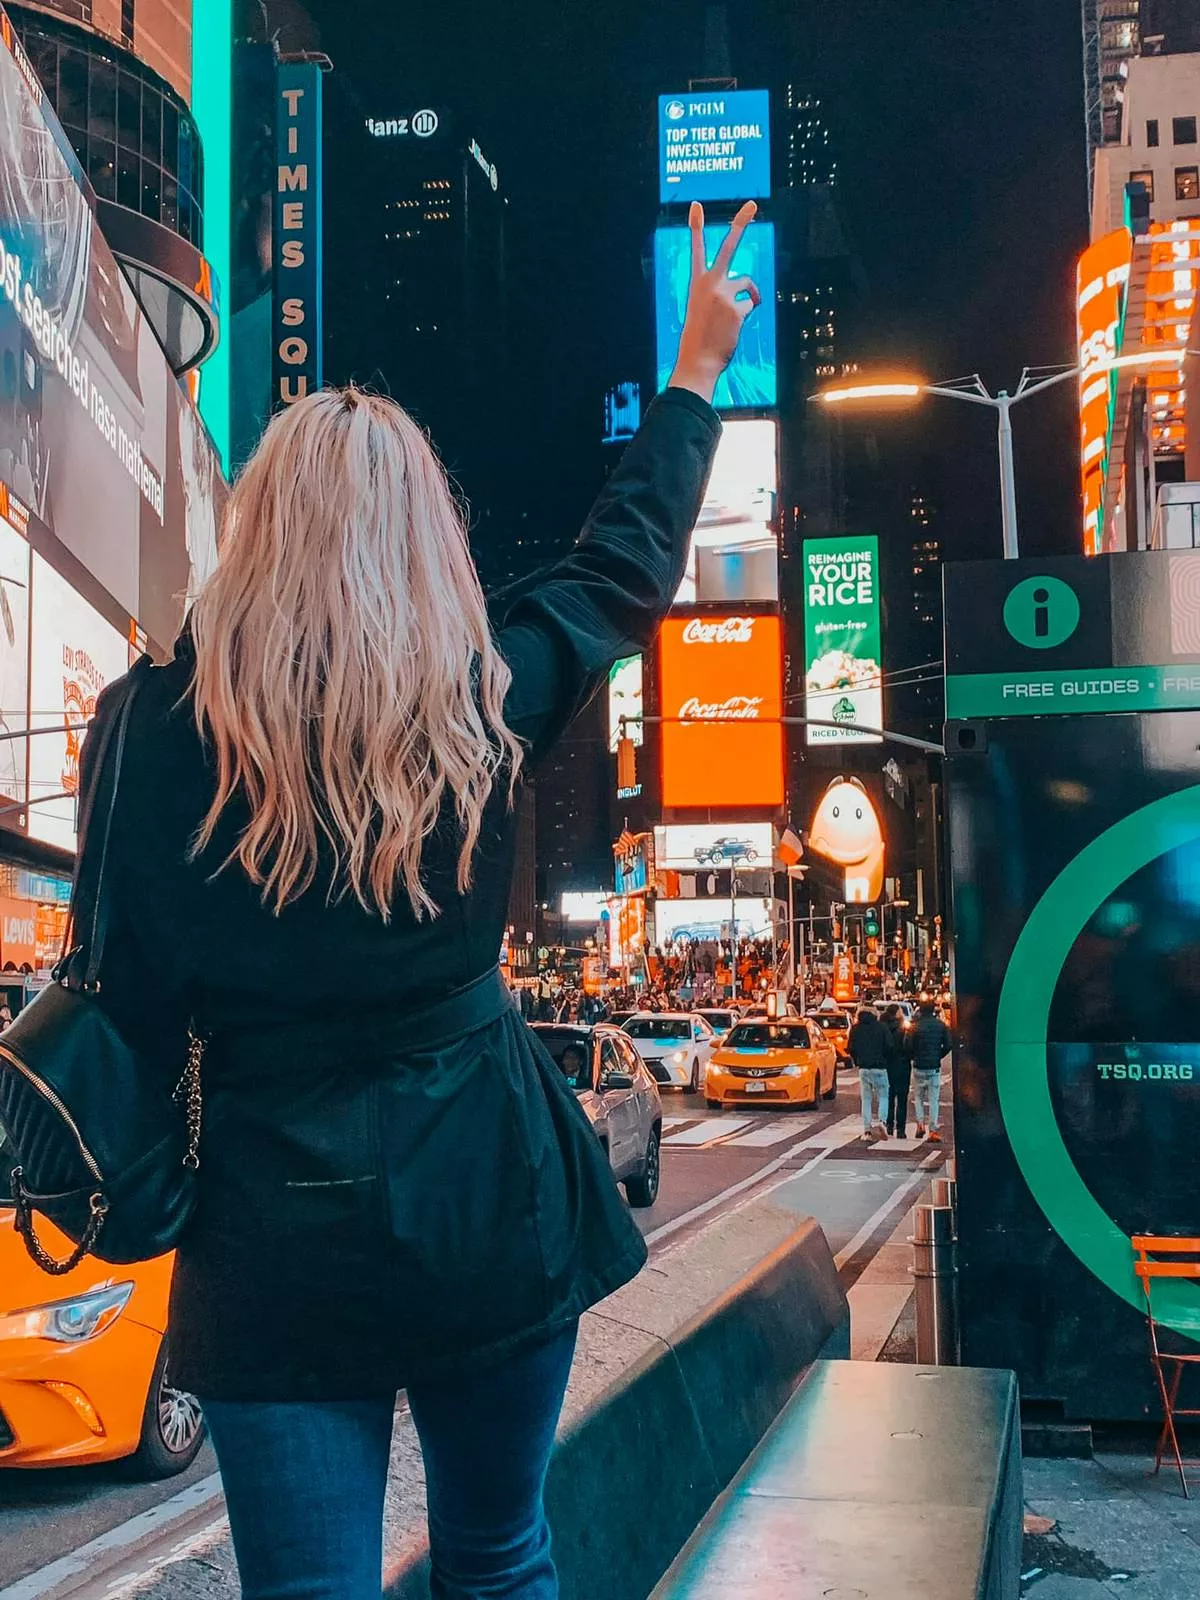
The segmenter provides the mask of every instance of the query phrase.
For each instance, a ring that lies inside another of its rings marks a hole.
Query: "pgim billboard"
[[[853,743],[880,743],[880,735],[858,730],[882,728],[883,709],[878,539],[872,535],[815,539],[804,541],[806,706],[808,744]]]
[[[730,201],[769,197],[771,188],[770,129],[770,91],[749,89],[694,92],[658,97],[658,129],[660,202],[665,205],[702,201]]]
[[[662,723],[662,801],[665,807],[774,807],[784,799],[784,747],[782,717],[781,625],[779,615],[703,615],[671,615],[664,623],[659,637]]]

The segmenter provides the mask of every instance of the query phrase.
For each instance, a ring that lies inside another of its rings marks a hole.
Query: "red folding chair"
[[[1200,1282],[1200,1259],[1184,1260],[1187,1256],[1200,1258],[1200,1238],[1182,1238],[1167,1236],[1140,1235],[1131,1238],[1135,1254],[1135,1272],[1141,1282],[1146,1300],[1152,1362],[1164,1409],[1164,1419],[1155,1458],[1155,1474],[1159,1471],[1169,1446],[1174,1456],[1185,1498],[1190,1498],[1185,1466],[1200,1467],[1200,1461],[1185,1461],[1181,1454],[1176,1427],[1177,1419],[1200,1417],[1200,1408],[1180,1408],[1178,1397],[1184,1371],[1190,1366],[1200,1366],[1200,1353],[1182,1354],[1163,1350],[1160,1336],[1161,1329],[1155,1315],[1152,1287],[1156,1279],[1188,1279]],[[1172,1257],[1162,1261],[1156,1257]]]

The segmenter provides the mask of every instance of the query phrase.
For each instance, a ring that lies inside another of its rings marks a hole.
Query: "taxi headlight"
[[[81,1295],[0,1316],[0,1341],[39,1338],[67,1344],[82,1342],[103,1332],[117,1320],[131,1296],[134,1286],[132,1280],[93,1290]]]
[[[810,1069],[801,1065],[789,1065],[782,1069],[782,1075],[790,1077],[801,1077]]]

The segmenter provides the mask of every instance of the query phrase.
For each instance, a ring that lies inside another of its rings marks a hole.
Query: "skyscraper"
[[[504,450],[493,429],[478,428],[479,403],[502,386],[507,332],[505,202],[501,171],[466,124],[444,108],[419,105],[392,108],[331,131],[327,193],[327,345],[329,378],[380,384],[431,430],[450,470],[475,505],[489,506],[494,497]]]
[[[1200,17],[1194,0],[1082,0],[1085,111],[1090,184],[1096,149],[1103,145],[1120,142],[1124,129],[1125,93],[1130,61],[1139,54],[1175,54],[1200,50]]]

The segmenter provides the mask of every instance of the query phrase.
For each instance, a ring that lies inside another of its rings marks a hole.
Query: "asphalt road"
[[[884,1145],[868,1150],[861,1142],[856,1078],[844,1076],[837,1099],[814,1113],[760,1110],[709,1112],[698,1097],[685,1094],[665,1099],[662,1192],[654,1207],[634,1213],[654,1253],[665,1250],[739,1204],[771,1191],[779,1202],[822,1222],[848,1287],[894,1229],[932,1162],[939,1159],[938,1147]],[[215,1461],[207,1445],[189,1472],[164,1484],[132,1484],[114,1467],[0,1473],[0,1600],[48,1600],[71,1590],[62,1563],[89,1541],[131,1539],[156,1505],[186,1529],[189,1500],[176,1498],[191,1487],[198,1521],[216,1516]]]

